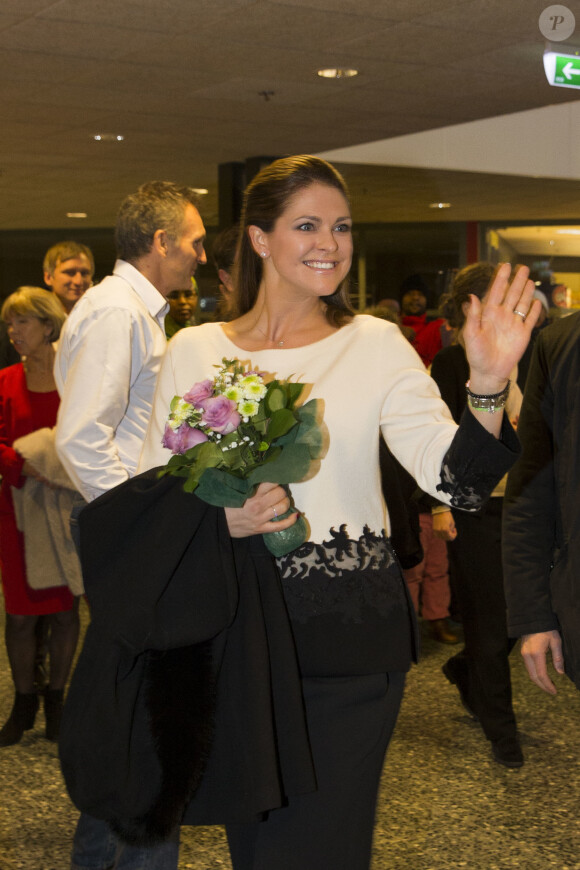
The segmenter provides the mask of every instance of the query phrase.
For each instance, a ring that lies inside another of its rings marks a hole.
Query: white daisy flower
[[[238,411],[245,420],[250,418],[254,416],[258,412],[259,408],[259,402],[248,399],[246,399],[238,404]]]

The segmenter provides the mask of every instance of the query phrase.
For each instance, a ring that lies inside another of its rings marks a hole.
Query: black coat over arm
[[[182,491],[181,480],[166,477],[159,480],[154,469],[123,484],[87,506],[80,516],[82,564],[91,620],[66,701],[60,744],[61,765],[71,798],[80,810],[108,821],[121,837],[132,844],[149,844],[165,839],[178,824],[209,824],[248,820],[282,803],[286,796],[315,789],[293,640],[275,564],[260,538],[231,539],[223,512]]]

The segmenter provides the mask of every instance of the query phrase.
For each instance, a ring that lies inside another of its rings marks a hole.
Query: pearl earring
[[[261,257],[263,258],[267,257],[267,252],[263,251],[261,253]]]

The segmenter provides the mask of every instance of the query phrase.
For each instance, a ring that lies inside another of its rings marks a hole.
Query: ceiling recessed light
[[[449,208],[451,207],[451,203],[445,202],[434,202],[429,204],[429,208],[436,209],[444,209]]]
[[[316,74],[321,77],[334,79],[349,78],[358,75],[358,70],[345,68],[328,68],[324,69],[319,69]]]
[[[83,219],[87,218],[87,213],[81,212],[69,212],[65,214],[67,218],[78,219]]]
[[[124,136],[119,134],[105,133],[94,134],[93,138],[95,141],[114,142],[119,142],[124,140]]]

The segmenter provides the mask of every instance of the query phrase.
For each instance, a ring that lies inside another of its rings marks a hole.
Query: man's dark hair
[[[428,307],[431,300],[431,292],[429,286],[425,280],[420,274],[416,273],[408,276],[402,282],[400,287],[399,298],[401,299],[408,292],[416,290],[426,297]]]

